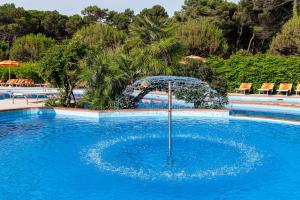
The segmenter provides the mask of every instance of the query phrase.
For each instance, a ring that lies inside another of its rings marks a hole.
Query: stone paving
[[[0,100],[0,110],[10,110],[15,109],[28,108],[43,107],[44,105],[44,100],[38,100],[38,101],[35,99],[28,99],[28,103],[27,105],[26,99],[20,98],[22,99],[15,99],[15,102],[13,103],[12,99],[10,99]]]

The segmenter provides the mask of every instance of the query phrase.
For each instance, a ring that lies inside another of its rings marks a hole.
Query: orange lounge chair
[[[292,84],[288,83],[281,83],[278,90],[277,89],[278,94],[283,93],[285,92],[287,96],[290,94],[291,94],[292,88]]]
[[[6,83],[6,82],[0,79],[0,86],[4,86]]]
[[[252,85],[252,83],[242,83],[239,88],[236,89],[237,94],[239,92],[243,92],[245,95],[247,91],[250,92]]]
[[[274,88],[274,83],[263,83],[260,89],[258,89],[260,95],[262,91],[263,92],[267,92],[268,96],[269,95],[269,91],[272,95]]]
[[[295,91],[297,96],[300,94],[300,82],[299,85],[298,83]]]

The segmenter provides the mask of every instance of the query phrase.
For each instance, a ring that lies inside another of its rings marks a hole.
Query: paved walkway
[[[27,108],[40,107],[44,106],[44,104],[43,100],[36,101],[38,100],[34,99],[28,99],[28,104],[27,106],[26,100],[22,98],[23,99],[15,99],[14,105],[11,99],[0,100],[0,110],[7,110],[14,109]]]

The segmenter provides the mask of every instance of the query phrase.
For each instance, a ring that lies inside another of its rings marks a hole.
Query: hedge
[[[212,67],[216,68],[219,73],[223,74],[227,82],[228,90],[231,92],[235,90],[243,82],[249,82],[253,84],[253,90],[255,94],[264,82],[271,82],[276,84],[274,89],[277,89],[279,84],[284,82],[293,83],[295,88],[296,83],[300,83],[300,57],[293,56],[293,57],[274,56],[266,54],[251,55],[253,56],[245,55],[234,55],[227,59],[226,60],[219,57],[212,57],[208,59],[207,64]]]
[[[44,82],[42,78],[39,73],[39,68],[37,64],[38,63],[23,63],[22,66],[18,67],[11,67],[11,76],[12,80],[14,78],[22,79],[22,78],[26,79],[28,78],[33,79],[34,83],[42,83]],[[6,81],[9,79],[9,68],[0,66],[0,79]]]

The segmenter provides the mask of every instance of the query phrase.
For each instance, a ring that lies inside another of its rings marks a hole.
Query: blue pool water
[[[13,88],[11,89],[1,89],[0,92],[0,100],[6,99],[10,98],[10,95],[14,93],[20,93],[27,94],[25,95],[29,98],[41,98],[56,97],[59,92],[59,90],[52,88],[54,89],[25,89]],[[84,90],[80,89],[75,89],[74,91],[74,95],[76,98],[80,98],[83,96]],[[47,93],[47,95],[46,95],[42,93]]]
[[[125,117],[117,116],[103,116],[99,119],[73,115],[56,114],[52,111],[41,110],[39,113],[27,114],[20,112],[0,113],[0,199],[9,200],[51,200],[56,199],[85,200],[140,199],[147,200],[158,199],[171,200],[196,199],[300,199],[300,134],[300,126],[295,123],[281,123],[269,121],[241,119],[229,117],[186,117],[174,116],[174,146],[172,160],[168,159],[167,152],[167,120],[165,116],[152,115],[139,117],[130,113]]]

